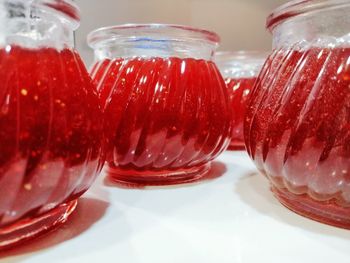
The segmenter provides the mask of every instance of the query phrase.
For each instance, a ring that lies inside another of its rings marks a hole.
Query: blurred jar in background
[[[243,127],[244,118],[250,93],[254,85],[258,75],[268,55],[268,53],[256,51],[240,51],[234,52],[224,51],[215,53],[215,61],[227,85],[230,100],[230,104],[233,111],[232,118],[232,135],[230,144],[228,150],[245,150]]]
[[[72,2],[60,0],[39,0],[35,1],[19,0],[0,0],[0,124],[0,249],[8,247],[51,229],[66,221],[76,206],[77,200],[91,185],[102,166],[102,114],[94,84],[73,45],[73,31],[79,27],[79,10]]]
[[[104,105],[106,141],[108,146],[107,155],[110,178],[118,183],[144,185],[161,185],[182,183],[196,180],[208,173],[211,161],[219,155],[229,144],[231,111],[229,107],[228,95],[225,83],[212,59],[214,52],[218,46],[219,38],[215,33],[203,30],[182,26],[154,24],[126,25],[103,28],[89,34],[88,43],[95,51],[95,63],[92,69],[92,75],[98,86],[101,101]]]

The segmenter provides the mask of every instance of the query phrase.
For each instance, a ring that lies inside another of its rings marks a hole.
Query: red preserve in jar
[[[255,83],[257,77],[268,55],[264,52],[252,51],[241,51],[233,52],[226,51],[222,52],[217,52],[215,56],[215,61],[227,85],[231,106],[233,110],[232,121],[232,131],[231,140],[228,150],[245,150],[244,136],[243,131],[243,124],[246,110],[250,93]]]
[[[0,250],[46,231],[64,222],[74,209],[78,198],[89,188],[103,164],[101,158],[102,130],[102,113],[95,87],[77,52],[73,48],[73,32],[79,25],[79,15],[77,7],[67,1],[53,1],[0,0],[1,17],[0,44],[0,206]]]
[[[350,80],[350,15],[350,2],[343,0],[326,1],[313,0],[309,1],[293,1],[277,9],[268,19],[268,27],[274,35],[273,51],[263,69],[252,92],[250,104],[245,121],[245,138],[248,151],[260,171],[270,179],[273,191],[281,203],[298,213],[324,223],[346,228],[350,228]]]
[[[227,147],[230,134],[230,111],[225,83],[212,59],[213,53],[217,46],[219,39],[215,33],[182,26],[150,24],[146,25],[125,25],[99,29],[91,33],[88,38],[89,45],[94,49],[96,61],[92,69],[92,77],[97,82],[101,101],[104,105],[105,129],[107,144],[107,159],[109,166],[109,174],[112,180],[125,184],[150,185],[160,185],[182,183],[196,180],[208,172],[211,161]]]

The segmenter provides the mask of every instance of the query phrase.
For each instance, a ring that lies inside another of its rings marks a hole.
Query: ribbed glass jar
[[[65,221],[76,206],[77,198],[87,190],[101,169],[103,162],[101,158],[102,131],[102,113],[95,87],[82,61],[73,47],[73,31],[79,26],[79,10],[72,2],[59,0],[39,0],[35,1],[17,0],[0,0],[0,172],[0,250],[47,231]]]
[[[233,111],[232,118],[232,135],[230,144],[228,150],[245,150],[245,146],[243,130],[243,126],[247,105],[249,101],[250,93],[254,85],[258,75],[268,55],[266,52],[256,51],[224,51],[215,53],[215,61],[227,85],[231,107]]]
[[[259,76],[253,92],[245,121],[245,138],[248,151],[260,171],[270,179],[273,191],[281,203],[300,214],[325,223],[350,229],[350,78],[350,2],[346,0],[311,0],[309,1],[292,1],[279,8],[268,18],[267,25],[273,35],[273,51]]]
[[[182,183],[197,180],[208,172],[211,160],[218,156],[228,145],[230,133],[230,112],[227,92],[224,81],[212,59],[219,40],[217,34],[207,31],[181,26],[153,24],[144,25],[123,25],[99,29],[89,34],[88,43],[95,51],[95,62],[92,68],[92,76],[98,85],[101,102],[104,106],[106,139],[107,143],[107,159],[109,166],[109,175],[115,181],[128,184],[147,185],[160,185]]]

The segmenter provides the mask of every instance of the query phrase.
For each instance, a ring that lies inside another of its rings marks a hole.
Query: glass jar
[[[245,138],[248,151],[260,171],[270,179],[273,191],[281,203],[297,213],[321,222],[350,229],[350,68],[350,2],[346,0],[311,0],[309,1],[292,1],[279,8],[268,18],[267,25],[273,35],[273,50],[260,74],[251,95],[250,105],[245,120]]]
[[[123,184],[135,184],[139,186],[175,184],[193,181],[208,173],[211,161],[228,146],[230,131],[230,111],[225,83],[212,59],[219,40],[216,34],[208,31],[182,26],[153,24],[143,25],[123,25],[98,29],[88,35],[88,43],[95,51],[95,63],[92,69],[92,76],[98,85],[101,102],[104,106],[106,140],[110,179]]]
[[[77,8],[71,1],[55,0],[0,0],[0,77],[1,81],[0,88],[0,249],[8,247],[49,230],[61,223],[65,222],[76,206],[78,198],[89,188],[102,166],[101,150],[103,126],[100,122],[102,113],[95,87],[77,52],[73,48],[73,31],[79,26],[79,13]]]
[[[232,121],[232,133],[231,140],[228,150],[245,150],[244,136],[243,131],[243,123],[250,92],[254,85],[257,77],[268,55],[267,53],[256,51],[238,51],[236,52],[224,51],[215,53],[215,61],[227,85],[231,106],[233,110]]]

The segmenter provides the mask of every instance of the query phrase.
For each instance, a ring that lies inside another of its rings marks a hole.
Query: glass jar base
[[[0,228],[0,250],[10,249],[28,240],[48,232],[52,230],[65,222],[75,209],[77,205],[77,200],[74,200],[67,203],[61,205],[56,208],[51,210],[44,214],[34,218],[29,219],[25,219],[8,226]]]
[[[311,198],[306,194],[301,195],[297,195],[290,192],[286,189],[279,189],[276,187],[272,186],[271,189],[275,196],[279,201],[283,205],[292,211],[300,215],[322,223],[345,229],[350,229],[350,207],[343,207],[339,205],[333,200],[329,201],[318,201]]]
[[[194,182],[200,179],[206,175],[209,171],[211,166],[209,162],[207,164],[200,166],[186,169],[168,170],[149,170],[139,171],[135,170],[123,169],[117,167],[113,167],[109,166],[108,171],[108,175],[111,180],[116,183],[126,186],[142,187],[149,186],[158,186],[173,185]]]

